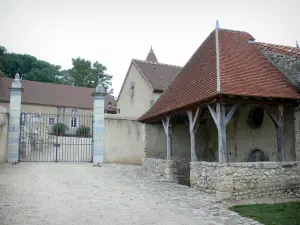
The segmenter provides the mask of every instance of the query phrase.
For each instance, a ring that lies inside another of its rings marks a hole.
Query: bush
[[[65,124],[61,123],[57,123],[53,126],[52,130],[53,134],[57,135],[61,134],[64,135],[68,129],[68,128]]]
[[[90,132],[90,127],[82,126],[80,126],[76,131],[77,135],[82,136],[88,136]]]

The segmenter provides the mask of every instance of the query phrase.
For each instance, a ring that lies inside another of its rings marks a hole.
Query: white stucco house
[[[130,117],[138,117],[145,113],[156,101],[160,96],[164,90],[168,87],[171,82],[181,70],[181,67],[178,66],[159,63],[155,54],[151,46],[151,48],[145,60],[132,59],[117,100],[117,106],[119,114],[123,116]]]

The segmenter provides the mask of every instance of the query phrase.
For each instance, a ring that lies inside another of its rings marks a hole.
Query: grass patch
[[[267,204],[242,205],[234,206],[229,209],[238,213],[242,216],[250,218],[255,220],[266,225],[300,225],[300,202],[287,202],[289,203]]]

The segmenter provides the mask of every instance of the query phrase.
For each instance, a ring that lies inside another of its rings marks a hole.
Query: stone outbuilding
[[[168,180],[188,184],[203,191],[216,194],[220,199],[238,199],[253,198],[265,196],[284,197],[291,197],[300,196],[300,115],[298,109],[300,97],[299,91],[300,59],[300,49],[296,48],[257,42],[252,35],[246,32],[222,29],[217,26],[196,51],[176,77],[150,110],[140,117],[139,121],[147,124],[145,133],[147,142],[144,147],[145,155],[143,162],[143,167],[156,173],[164,173]],[[160,130],[163,135],[152,139],[154,130]],[[166,148],[157,147],[164,139]]]

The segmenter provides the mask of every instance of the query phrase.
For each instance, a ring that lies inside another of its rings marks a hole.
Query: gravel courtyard
[[[109,164],[99,167],[94,167],[90,164],[42,163],[20,163],[16,165],[6,164],[0,165],[0,224],[49,225],[62,225],[99,224],[108,225],[112,224],[163,225],[177,225],[182,224],[196,225],[209,224],[213,225],[222,224],[259,224],[252,220],[241,217],[235,213],[228,210],[226,205],[217,202],[212,196],[204,194],[185,186],[157,181],[149,177],[144,177],[140,167]]]

